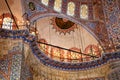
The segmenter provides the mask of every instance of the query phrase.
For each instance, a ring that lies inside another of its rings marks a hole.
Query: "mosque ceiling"
[[[48,0],[39,0],[41,1],[35,0],[19,0],[19,5],[18,2],[11,0],[13,1],[10,1],[8,0],[8,3],[11,9],[14,14],[15,18],[17,16],[18,21],[16,22],[19,23],[21,22],[24,23],[23,18],[21,17],[23,17],[30,21],[31,24],[35,21],[44,17],[52,16],[57,17],[56,19],[52,19],[52,24],[54,25],[53,29],[55,29],[57,32],[66,34],[66,32],[69,33],[72,31],[76,31],[75,30],[77,27],[74,25],[75,26],[68,29],[70,30],[66,29],[59,29],[61,28],[59,24],[58,23],[58,19],[59,18],[59,23],[62,22],[62,25],[67,26],[63,28],[68,28],[67,24],[68,22],[69,24],[70,22],[72,26],[74,23],[81,25],[83,27],[95,37],[104,49],[108,48],[108,50],[112,47],[108,45],[112,45],[111,40],[109,40],[109,36],[107,32],[107,29],[105,25],[106,24],[105,21],[104,12],[101,0],[97,1],[98,0],[92,0],[88,2],[87,1],[71,0],[66,0],[68,1],[62,0],[64,2],[62,2],[58,0],[48,2],[50,1]],[[0,1],[3,6],[0,7],[3,12],[1,12],[1,16],[2,14],[3,13],[9,12],[9,11],[5,2],[5,1],[2,0]],[[118,46],[119,41],[116,41],[118,42],[114,44]],[[77,7],[77,8],[75,7],[80,5],[81,3],[81,7]],[[59,27],[56,27],[55,25],[59,25]],[[67,7],[67,5],[70,1],[70,3]],[[119,39],[119,37],[115,37],[118,39]],[[117,34],[119,34],[118,32],[117,30]],[[66,18],[67,22],[65,20]],[[50,4],[47,3],[49,2]],[[62,3],[62,7],[61,5]],[[61,17],[61,21],[60,19]],[[72,24],[71,22],[73,22]]]
[[[116,2],[120,0],[105,0],[102,2],[104,0],[62,0],[63,2],[60,0],[7,0],[12,11],[15,17],[18,25],[21,22],[26,23],[23,19],[23,17],[29,21],[27,25],[29,25],[30,31],[26,30],[16,30],[14,31],[10,30],[0,29],[0,65],[7,67],[0,67],[0,75],[2,70],[5,74],[2,73],[5,78],[8,79],[8,75],[10,72],[13,73],[13,71],[9,71],[13,60],[13,64],[20,64],[16,62],[21,57],[14,57],[10,56],[7,60],[8,50],[11,56],[12,55],[20,53],[18,52],[12,53],[16,50],[22,50],[24,46],[25,62],[29,67],[31,73],[32,71],[33,80],[48,79],[55,80],[57,79],[62,80],[64,79],[69,80],[73,79],[74,80],[86,80],[90,79],[95,80],[97,79],[106,80],[105,78],[106,74],[110,72],[110,67],[109,67],[111,62],[120,59],[120,54],[114,50],[112,46],[116,45],[114,48],[119,50],[119,34],[120,34],[118,17],[120,16],[119,13],[120,3],[118,7]],[[10,13],[6,5],[4,0],[0,0],[0,4],[3,4],[0,7],[0,24],[2,23],[1,16],[5,13]],[[114,53],[100,54],[104,52],[112,52]],[[18,29],[27,29],[25,27]],[[82,4],[82,7],[77,7]],[[20,71],[14,68],[13,70]],[[23,70],[23,75],[26,74]],[[36,40],[35,35],[37,35],[37,39]],[[62,5],[58,4],[61,3]],[[2,63],[5,62],[5,64]],[[0,77],[1,79],[1,74]]]
[[[48,56],[53,59],[58,61],[69,62],[76,62],[78,63],[82,61],[83,58],[85,62],[86,61],[92,60],[92,58],[88,58],[83,55],[85,57],[82,57],[80,53],[93,55],[99,57],[100,57],[103,52],[103,51],[98,41],[86,30],[81,26],[76,24],[71,21],[67,21],[67,19],[64,19],[64,22],[62,18],[51,17],[47,17],[36,21],[36,27],[38,34],[38,41],[41,42],[37,44],[39,44],[40,51],[41,50]],[[54,46],[46,45],[46,44],[51,44]],[[76,52],[68,51],[71,50],[75,51]],[[47,43],[45,44],[42,43]],[[62,48],[57,48],[60,47]],[[69,23],[71,24],[68,24]],[[47,27],[44,27],[45,26]],[[67,49],[69,50],[66,50]]]
[[[0,34],[1,32],[0,36],[1,38],[5,38],[17,40],[18,39],[23,40],[23,42],[28,44],[32,53],[35,55],[38,60],[40,60],[41,63],[47,66],[52,67],[57,69],[70,70],[84,70],[98,67],[104,64],[104,65],[108,63],[109,61],[119,59],[120,55],[119,52],[112,53],[108,53],[103,55],[98,59],[90,61],[84,62],[75,63],[67,62],[67,63],[62,61],[52,60],[54,59],[50,58],[44,54],[44,53],[41,49],[40,50],[36,41],[36,38],[30,34],[29,34],[28,30],[19,30],[15,31],[9,30],[0,29]],[[20,45],[15,47],[17,48],[14,49],[13,47],[13,51],[14,50],[18,49],[21,50],[24,48],[18,46],[23,46],[18,44],[16,45]],[[90,56],[94,58],[96,58],[96,56],[92,55],[87,55],[86,53],[86,56]],[[19,49],[20,48],[22,49]]]
[[[105,26],[105,19],[103,10],[102,1],[100,0],[99,1],[95,0],[87,2],[87,1],[78,1],[71,0],[71,2],[69,3],[70,0],[67,0],[65,3],[65,0],[63,0],[63,6],[61,6],[62,2],[59,0],[54,0],[57,2],[46,0],[40,0],[42,1],[34,0],[35,1],[31,0],[21,1],[19,0],[20,4],[17,4],[16,1],[11,0],[13,1],[8,1],[8,3],[11,9],[15,16],[18,20],[23,18],[21,17],[23,17],[30,21],[30,24],[31,28],[34,27],[31,30],[31,32],[35,32],[37,30],[38,41],[42,41],[48,43],[46,44],[51,44],[65,48],[73,50],[78,50],[78,52],[86,53],[90,53],[90,49],[94,48],[93,49],[93,52],[96,52],[98,53],[96,54],[101,54],[104,50],[104,49],[108,48],[108,53],[111,42],[110,44],[108,37],[107,29]],[[3,2],[3,7],[2,5],[0,8],[6,10],[1,13],[2,16],[2,13],[5,13],[10,10],[7,10],[7,5],[5,5],[4,4],[6,4],[4,0]],[[47,48],[48,53],[51,49],[52,52],[52,49]],[[79,6],[81,3],[81,6],[77,8],[74,6]],[[18,11],[17,11],[15,7],[18,7]],[[62,55],[60,54],[56,54],[56,56]],[[60,52],[59,50],[56,50],[55,54],[57,51]],[[46,3],[48,2],[52,4],[50,4]],[[2,0],[0,1],[2,4]],[[112,51],[111,49],[110,53]],[[89,47],[92,46],[91,48]],[[96,51],[101,51],[99,52]],[[21,5],[22,3],[22,7]],[[66,3],[66,7],[65,5]],[[68,3],[68,7],[67,5]]]
[[[108,45],[111,44],[109,38],[107,31],[107,29],[105,25],[105,19],[103,10],[102,1],[100,0],[99,1],[95,0],[92,1],[92,0],[88,2],[86,1],[82,1],[66,0],[68,1],[63,0],[63,5],[61,1],[62,0],[58,1],[60,0],[51,1],[47,0],[43,1],[45,0],[37,1],[37,0],[33,2],[32,0],[28,0],[26,1],[22,1],[24,2],[24,6],[25,12],[28,14],[25,17],[32,22],[40,19],[44,17],[54,16],[57,17],[61,18],[61,21],[59,18],[59,20],[59,23],[64,21],[64,19],[70,20],[66,22],[63,23],[67,24],[67,22],[71,21],[82,26],[83,27],[91,34],[96,38],[101,45],[105,49],[107,48],[109,53],[109,48],[111,48],[112,47]],[[57,29],[55,30],[61,33],[65,33],[64,34],[66,33],[61,29],[60,28],[60,24],[59,27],[55,27],[52,29]],[[57,20],[58,20],[58,19],[54,19],[56,20],[53,19],[53,24],[55,25],[55,22],[58,22]],[[73,27],[71,27],[71,30],[74,31]],[[65,30],[69,32],[67,33],[70,33],[67,29]],[[30,6],[29,3],[32,3]],[[49,2],[50,4],[47,3]],[[75,7],[78,6],[80,7]],[[65,26],[64,28],[66,28]],[[57,5],[58,4],[60,5]]]
[[[91,0],[87,3],[86,0],[80,0],[83,2],[79,2],[79,0],[66,0],[62,0],[64,4],[62,4],[61,9],[59,9],[60,5],[57,5],[54,9],[54,0],[49,0],[50,1],[48,5],[47,0],[10,0],[12,1],[7,0],[16,18],[21,21],[23,20],[22,16],[24,13],[23,17],[30,21],[30,28],[32,28],[33,32],[38,31],[37,34],[38,41],[42,43],[51,44],[57,46],[58,47],[51,46],[50,46],[43,44],[38,44],[33,40],[34,38],[27,34],[21,31],[15,32],[6,31],[7,36],[6,35],[7,38],[12,35],[14,39],[19,39],[21,38],[24,42],[29,43],[31,40],[31,43],[29,44],[32,51],[35,56],[40,60],[42,64],[45,64],[45,66],[53,67],[53,68],[65,70],[78,70],[87,69],[108,63],[110,60],[114,59],[119,58],[119,54],[117,53],[108,55],[110,54],[103,55],[103,57],[99,59],[93,58],[95,57],[101,57],[101,52],[102,54],[105,49],[107,53],[108,52],[113,52],[116,50],[111,49],[114,42],[119,48],[119,25],[117,19],[117,17],[114,17],[116,15],[119,16],[119,13],[117,12],[119,8],[115,8],[114,0],[106,1],[102,6],[102,4],[101,0],[95,0]],[[5,13],[10,13],[5,5],[2,5],[2,8],[0,5],[0,14]],[[0,43],[1,45],[5,42],[5,44],[9,44],[6,48],[6,45],[0,47],[0,48],[4,48],[9,51],[8,46],[11,46],[7,40],[6,42],[1,40]],[[39,74],[38,70],[33,70],[38,68],[39,68],[38,65],[34,66],[33,65],[35,64],[31,64],[32,68],[35,68],[32,70],[37,72],[35,73]],[[76,6],[77,6],[81,5],[79,3],[83,4],[82,9],[84,10],[80,11],[79,12],[80,8],[80,7],[76,8],[74,4],[75,2]],[[110,43],[109,37],[110,36],[115,39],[111,42]],[[1,57],[5,55],[6,55],[7,52],[4,53],[6,54],[2,54],[1,55],[2,51],[1,49],[0,55]],[[0,0],[0,4],[5,4],[4,0]],[[79,53],[87,53],[85,54],[86,55],[76,54],[75,51]],[[59,47],[69,49],[70,50],[65,50],[58,48]],[[69,4],[69,8],[67,8],[67,3],[68,5],[69,1],[73,2]],[[59,1],[55,3],[60,3],[60,1],[61,0],[55,0],[55,1]],[[94,56],[92,58],[84,55]],[[44,68],[42,75],[44,75],[45,70]],[[43,65],[40,69],[42,70],[44,67]],[[106,7],[103,11],[103,6],[104,6]],[[70,6],[74,7],[72,9],[68,9],[72,7]],[[112,12],[113,12],[116,11],[115,15]],[[106,23],[108,27],[106,29]],[[86,63],[79,63],[81,62],[85,62]],[[107,7],[105,5],[109,6],[109,8]],[[90,61],[92,62],[87,62],[85,61]],[[52,74],[50,73],[45,73],[48,74]],[[82,14],[80,17],[80,13]],[[2,34],[4,31],[0,33]],[[96,60],[95,61],[91,61],[92,60]],[[19,2],[22,1],[23,3]],[[90,4],[93,3],[93,5]],[[26,56],[28,56],[27,53]],[[103,73],[105,73],[104,70]],[[113,4],[111,5],[108,4]],[[106,31],[111,31],[109,32]],[[73,64],[70,63],[75,63]],[[81,75],[83,74],[78,74]]]

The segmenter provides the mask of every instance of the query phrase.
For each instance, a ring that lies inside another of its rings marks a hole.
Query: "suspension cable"
[[[38,41],[36,42],[42,44],[43,44],[54,47],[58,48],[69,51],[74,52],[79,54],[88,56],[96,58],[100,58],[98,57],[93,55],[87,54],[85,54],[81,52],[82,53],[72,50],[61,47],[50,44]]]
[[[17,28],[18,30],[19,28],[15,19],[12,12],[8,3],[7,0],[5,0],[6,3],[9,10],[14,21]]]

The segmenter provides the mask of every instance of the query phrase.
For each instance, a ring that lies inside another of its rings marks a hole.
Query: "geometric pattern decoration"
[[[39,12],[43,12],[47,10],[41,6],[36,6],[36,8]]]
[[[96,38],[100,43],[100,44],[102,47],[105,53],[106,52],[110,52],[109,49],[109,43],[108,39],[109,41],[107,30],[105,24],[102,22],[87,22],[86,24],[89,28],[89,29],[95,33],[96,37]]]
[[[105,21],[104,19],[104,15],[102,7],[102,0],[89,0],[91,1],[84,0],[86,1],[82,0],[77,1],[75,0],[72,1],[62,0],[62,2],[59,0],[40,0],[42,1],[34,0],[35,1],[29,0],[21,0],[25,3],[23,5],[25,10],[27,14],[27,17],[25,17],[31,21],[29,22],[32,22],[36,20],[41,18],[50,16],[65,17],[72,21],[73,21],[79,24],[82,24],[85,28],[86,29],[90,32],[91,32],[94,37],[100,42],[103,47],[104,48],[108,48],[109,43],[108,39],[108,35],[104,21]],[[56,7],[61,6],[61,9],[58,11],[61,11],[61,13],[57,12],[54,8],[55,7],[55,3],[57,4],[59,4],[54,1],[58,1],[62,3],[60,5],[56,5],[58,6]],[[68,31],[69,34],[70,30],[67,29],[67,30],[64,30],[54,27],[56,30],[57,31],[61,32],[59,33],[64,33],[64,34]],[[35,10],[31,10],[29,7],[29,2],[32,2],[34,4]],[[82,13],[83,19],[80,18],[81,13]],[[40,10],[36,7],[41,7]],[[90,19],[94,17],[96,19]],[[94,24],[89,24],[90,23],[96,23]],[[79,6],[84,5],[81,7]],[[94,26],[92,27],[91,25],[92,25]],[[94,11],[93,9],[94,6]],[[90,25],[90,29],[89,26],[89,25]],[[75,30],[71,30],[72,31],[73,31]],[[103,45],[106,44],[105,46]],[[84,14],[86,15],[83,15]]]
[[[80,79],[78,80],[105,80],[105,78],[103,77],[98,77],[96,78],[92,78]]]
[[[17,45],[13,47],[13,48],[10,52],[10,53],[14,53],[14,55],[12,57],[11,70],[10,76],[10,80],[19,80],[21,76],[21,68],[23,56],[22,52],[23,54],[24,52],[23,51],[23,47],[22,42],[17,42]]]
[[[19,80],[20,79],[21,71],[21,64],[22,58],[22,54],[15,54],[14,56],[13,54],[12,60],[11,73],[10,80]]]
[[[31,72],[30,73],[30,68],[23,62],[22,66],[21,70],[22,68],[21,73],[21,80],[29,80],[30,77],[32,80],[32,76],[33,76]]]
[[[36,37],[33,36],[29,34],[28,30],[18,30],[12,31],[14,30],[8,30],[0,29],[0,37],[3,38],[8,38],[17,39],[21,39],[25,42],[28,43],[31,49],[33,54],[39,59],[41,63],[47,66],[49,66],[57,69],[66,70],[84,70],[98,67],[109,62],[113,60],[117,60],[120,59],[120,52],[108,53],[102,55],[101,58],[91,61],[87,62],[77,63],[65,63],[53,60],[49,58],[45,55],[46,54],[42,52],[38,47],[38,45],[36,41]],[[12,60],[16,60],[16,57],[20,56],[21,55],[15,55],[17,56],[12,58],[14,59]],[[17,64],[17,66],[21,64],[21,62],[18,62],[18,64],[16,63],[13,64]],[[20,76],[18,75],[15,77],[17,78]],[[12,72],[16,71],[16,69],[13,71]],[[18,59],[21,60],[21,59],[22,58]],[[18,69],[20,69],[19,66]],[[12,73],[11,76],[13,76]]]
[[[51,24],[53,25],[53,29],[55,29],[57,33],[58,31],[61,35],[62,32],[64,35],[67,33],[71,34],[70,33],[72,30],[74,32],[75,29],[77,29],[77,25],[71,21],[67,20],[68,19],[55,17],[50,20],[52,21]]]
[[[112,72],[112,73],[108,75],[108,79],[111,80],[120,80],[120,69],[118,69]]]
[[[9,58],[4,59],[6,60],[0,60],[0,71],[5,72],[7,75],[8,73],[8,67],[10,62]]]
[[[22,61],[20,59],[21,57],[20,56],[16,57],[18,55],[22,55],[20,54],[19,54],[21,50],[20,48],[22,48],[20,46],[22,45],[18,42],[14,43],[13,44],[11,40],[11,45],[12,43],[10,50],[5,50],[7,51],[7,55],[5,55],[1,58],[0,59],[0,74],[1,72],[0,78],[1,80],[9,80],[9,79],[14,80],[15,77],[15,79],[16,80],[19,78],[16,78],[17,75],[21,73],[20,72],[19,68],[21,68],[21,65],[19,65],[18,64],[18,62]],[[2,74],[5,78],[5,79],[4,78],[2,79],[2,75],[1,77]],[[19,66],[17,68],[17,65]],[[1,40],[2,42],[2,39]]]
[[[0,75],[0,80],[6,80],[1,74]]]
[[[111,63],[110,64],[110,69],[111,69],[108,75],[107,74],[108,80],[120,80],[120,61],[116,61]]]
[[[120,21],[119,23],[120,19],[120,13],[118,3],[116,3],[120,0],[104,0],[103,3],[104,7],[103,5],[104,9],[105,17],[106,21],[105,19],[106,22],[106,25],[109,36],[109,39],[112,41],[115,46],[119,46],[120,44]]]

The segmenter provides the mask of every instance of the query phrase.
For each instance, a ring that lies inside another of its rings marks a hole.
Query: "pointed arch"
[[[67,8],[67,14],[71,16],[74,16],[75,6],[76,5],[72,2],[69,2]]]

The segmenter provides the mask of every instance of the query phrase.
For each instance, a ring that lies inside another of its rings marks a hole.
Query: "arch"
[[[80,18],[83,19],[88,19],[88,6],[86,4],[82,4],[80,7]]]
[[[73,2],[69,2],[67,8],[67,14],[71,16],[74,16],[75,12],[74,14],[75,8],[75,4]]]
[[[36,16],[36,14],[29,17],[27,18],[29,19],[31,23],[37,20],[42,18],[54,16],[54,17],[57,16],[55,17],[65,18],[72,21],[73,22],[79,25],[80,25],[86,30],[99,42],[101,42],[99,38],[95,35],[95,33],[88,28],[87,25],[86,25],[75,19],[69,16],[60,14],[58,13],[53,13],[55,12],[51,13],[46,13],[48,12],[41,14],[37,14]],[[101,45],[101,44],[100,43],[100,45]]]
[[[26,43],[28,43],[32,51],[32,52],[36,57],[37,58],[38,58],[43,65],[55,68],[55,69],[66,70],[70,70],[68,71],[74,70],[74,71],[90,69],[99,67],[105,64],[106,64],[112,60],[112,61],[120,59],[120,52],[108,53],[105,54],[100,57],[99,59],[92,61],[80,63],[75,63],[73,64],[69,63],[65,63],[53,60],[51,58],[45,57],[47,56],[42,54],[44,53],[42,51],[38,49],[38,47],[36,43],[35,37],[31,37],[31,34],[30,36],[28,30],[16,30],[18,31],[8,30],[10,31],[6,30],[0,29],[0,34],[1,32],[5,32],[5,33],[4,35],[0,35],[2,39],[3,38],[4,38],[5,35],[7,39],[8,38],[15,39],[20,39],[20,36],[22,40]],[[17,36],[16,34],[17,32]],[[13,35],[10,35],[11,34]],[[26,36],[27,35],[29,36]],[[10,37],[11,36],[13,37]]]
[[[55,0],[54,5],[54,10],[59,11],[57,12],[61,12],[62,0]]]
[[[41,3],[45,4],[44,5],[48,6],[49,0],[41,0]]]
[[[85,54],[95,55],[100,57],[101,55],[102,50],[100,49],[98,45],[91,44],[87,46],[84,51]]]

